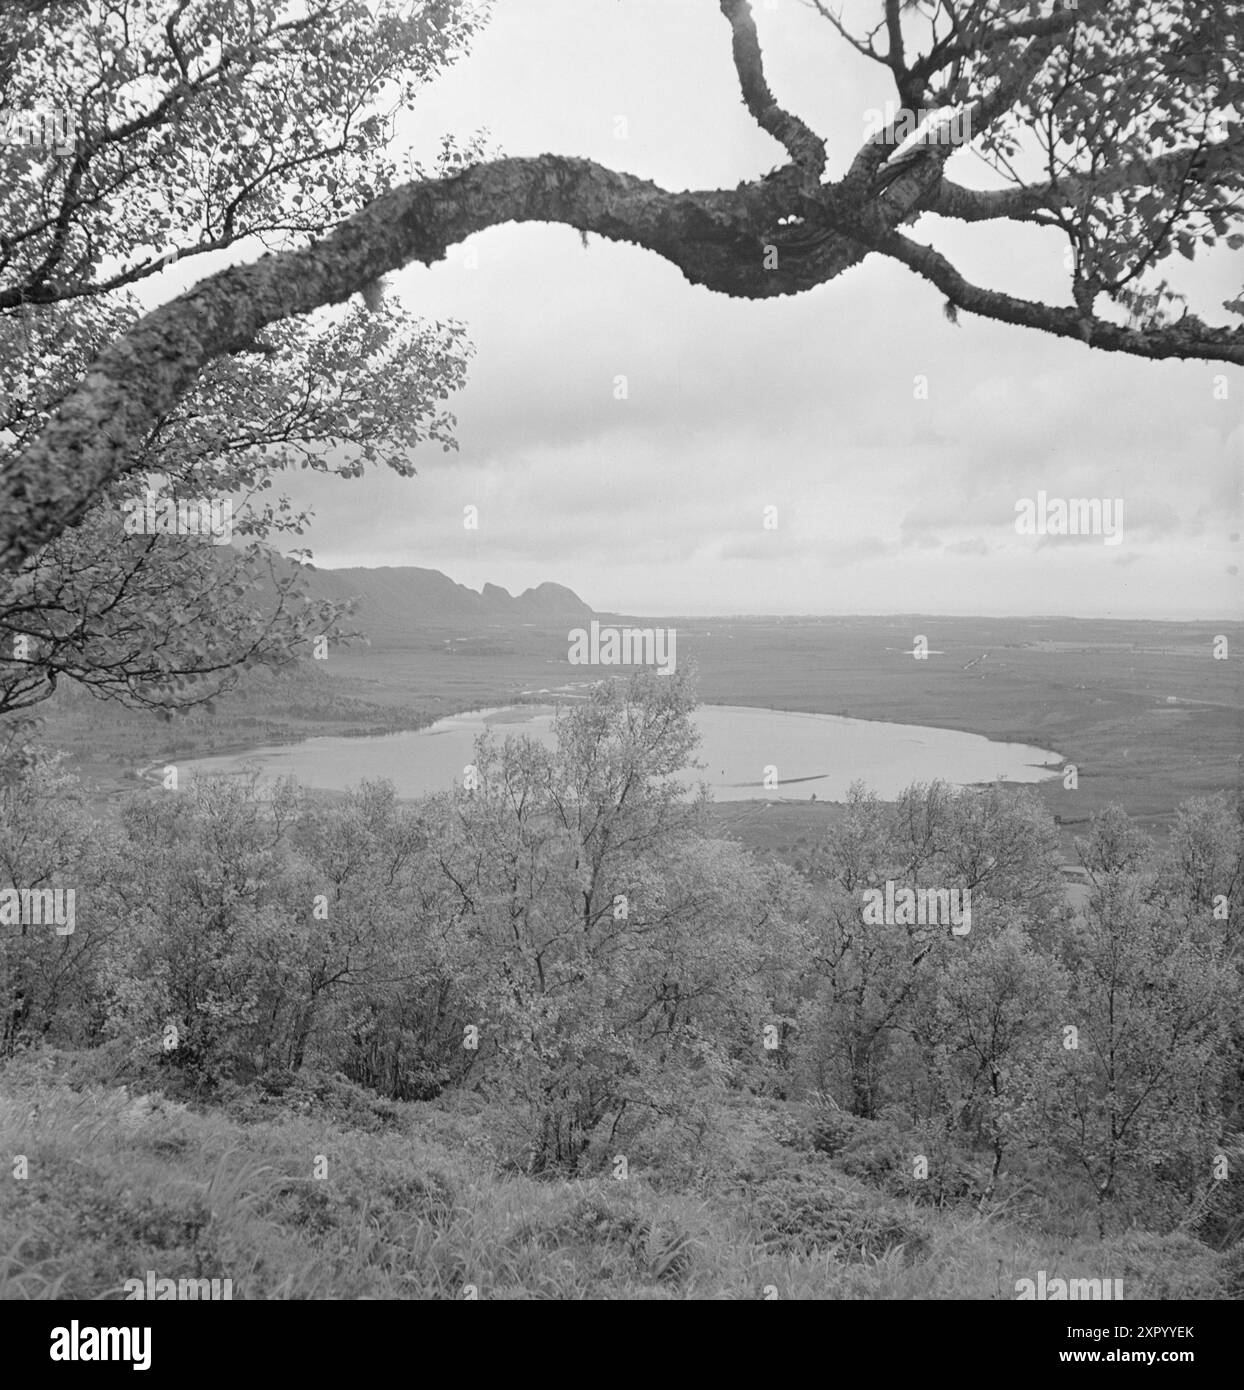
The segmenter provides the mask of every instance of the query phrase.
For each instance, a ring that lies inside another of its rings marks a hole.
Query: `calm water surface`
[[[851,782],[861,780],[883,798],[893,798],[913,782],[940,779],[955,785],[990,782],[1034,783],[1054,776],[1062,759],[1058,753],[1023,744],[995,742],[971,733],[845,717],[705,704],[692,716],[702,738],[697,757],[704,768],[682,780],[706,780],[716,801],[752,799],[844,799]],[[464,767],[472,761],[474,737],[489,727],[500,740],[508,734],[526,734],[552,746],[554,707],[526,704],[449,716],[422,730],[359,738],[323,737],[231,755],[194,760],[182,766],[191,773],[241,773],[247,764],[258,765],[265,779],[292,776],[307,787],[343,790],[367,779],[388,778],[402,798],[447,790],[462,779]],[[775,765],[779,788],[764,789],[765,767]]]

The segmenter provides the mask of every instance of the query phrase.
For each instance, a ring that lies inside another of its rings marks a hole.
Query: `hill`
[[[547,581],[516,596],[490,582],[479,592],[457,583],[438,570],[416,567],[351,568],[303,571],[313,596],[336,601],[358,599],[355,622],[368,634],[374,646],[399,647],[412,644],[420,632],[430,628],[472,629],[529,625],[543,627],[582,623],[591,620],[594,611],[569,588]]]
[[[1240,1260],[1187,1235],[1134,1232],[1107,1238],[1041,1234],[992,1206],[982,1213],[966,1202],[903,1201],[855,1174],[884,1147],[884,1123],[863,1123],[863,1153],[830,1158],[819,1135],[824,1116],[810,1106],[749,1097],[723,1109],[710,1139],[710,1169],[698,1183],[639,1165],[626,1183],[607,1175],[537,1179],[487,1161],[507,1127],[504,1109],[477,1096],[412,1103],[381,1100],[339,1077],[300,1075],[278,1094],[253,1086],[189,1104],[124,1070],[116,1047],[91,1052],[24,1054],[4,1064],[0,1119],[2,1150],[31,1155],[29,1180],[0,1184],[0,1216],[14,1252],[0,1270],[0,1298],[120,1298],[124,1282],[150,1269],[166,1279],[222,1278],[231,1299],[461,1299],[473,1283],[480,1299],[807,1300],[1014,1299],[1018,1279],[1042,1270],[1057,1278],[1104,1270],[1122,1281],[1125,1299],[1229,1300],[1240,1296]],[[307,1182],[308,1152],[332,1155],[324,1181]]]

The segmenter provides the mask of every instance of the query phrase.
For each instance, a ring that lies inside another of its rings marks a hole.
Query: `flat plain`
[[[1058,778],[1039,785],[1036,792],[1059,819],[1067,849],[1092,812],[1116,802],[1160,837],[1182,800],[1239,787],[1244,773],[1244,624],[901,616],[834,618],[629,618],[603,614],[602,621],[678,629],[678,665],[694,665],[703,702],[841,715],[954,729],[1053,749],[1077,769],[1074,789]],[[251,677],[213,706],[166,720],[69,695],[55,702],[46,717],[42,739],[65,750],[100,802],[135,789],[143,770],[166,761],[325,734],[369,734],[423,726],[444,715],[473,708],[549,698],[559,690],[572,698],[585,679],[626,669],[570,666],[564,629],[500,626],[466,633],[434,628],[415,631],[403,645],[345,647],[284,673]],[[835,813],[830,805],[795,798],[783,803],[735,803],[720,807],[721,822],[758,847],[788,851]],[[930,654],[922,660],[913,654],[922,636]]]

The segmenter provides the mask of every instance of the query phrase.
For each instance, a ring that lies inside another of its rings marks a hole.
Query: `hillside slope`
[[[355,568],[307,571],[306,578],[313,595],[335,601],[358,599],[355,623],[368,634],[374,646],[401,646],[410,642],[415,634],[428,628],[481,629],[523,625],[556,626],[589,622],[594,611],[566,586],[545,582],[516,596],[490,582],[480,593],[456,582],[438,570],[416,567]]]
[[[1215,1252],[1189,1236],[1132,1233],[1101,1240],[1038,1234],[999,1215],[902,1202],[848,1173],[812,1145],[807,1108],[741,1097],[722,1112],[702,1179],[673,1182],[640,1162],[625,1183],[606,1175],[536,1181],[497,1159],[506,1116],[475,1095],[416,1103],[382,1102],[338,1078],[300,1076],[283,1095],[236,1090],[227,1104],[189,1106],[115,1075],[116,1049],[89,1053],[40,1052],[0,1068],[0,1148],[28,1156],[28,1177],[0,1185],[0,1219],[11,1254],[0,1270],[0,1299],[121,1298],[130,1278],[228,1278],[233,1299],[342,1298],[459,1299],[472,1284],[481,1299],[1013,1299],[1017,1280],[1044,1269],[1053,1278],[1106,1271],[1123,1280],[1124,1298],[1231,1299],[1241,1295],[1239,1258]]]

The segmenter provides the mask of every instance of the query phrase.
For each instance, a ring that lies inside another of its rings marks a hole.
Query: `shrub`
[[[1244,1300],[1244,1241],[1239,1241],[1228,1250],[1222,1256],[1221,1274],[1223,1282],[1223,1297],[1232,1300]]]
[[[901,1247],[909,1261],[925,1250],[928,1232],[899,1205],[817,1175],[789,1171],[757,1185],[754,1191],[751,1219],[767,1247],[777,1251],[805,1254],[830,1247],[843,1260],[874,1259]]]
[[[1102,1277],[1121,1278],[1125,1299],[1222,1299],[1228,1272],[1223,1258],[1201,1242],[1180,1231],[1166,1235],[1132,1232],[1103,1241],[1101,1259]]]

